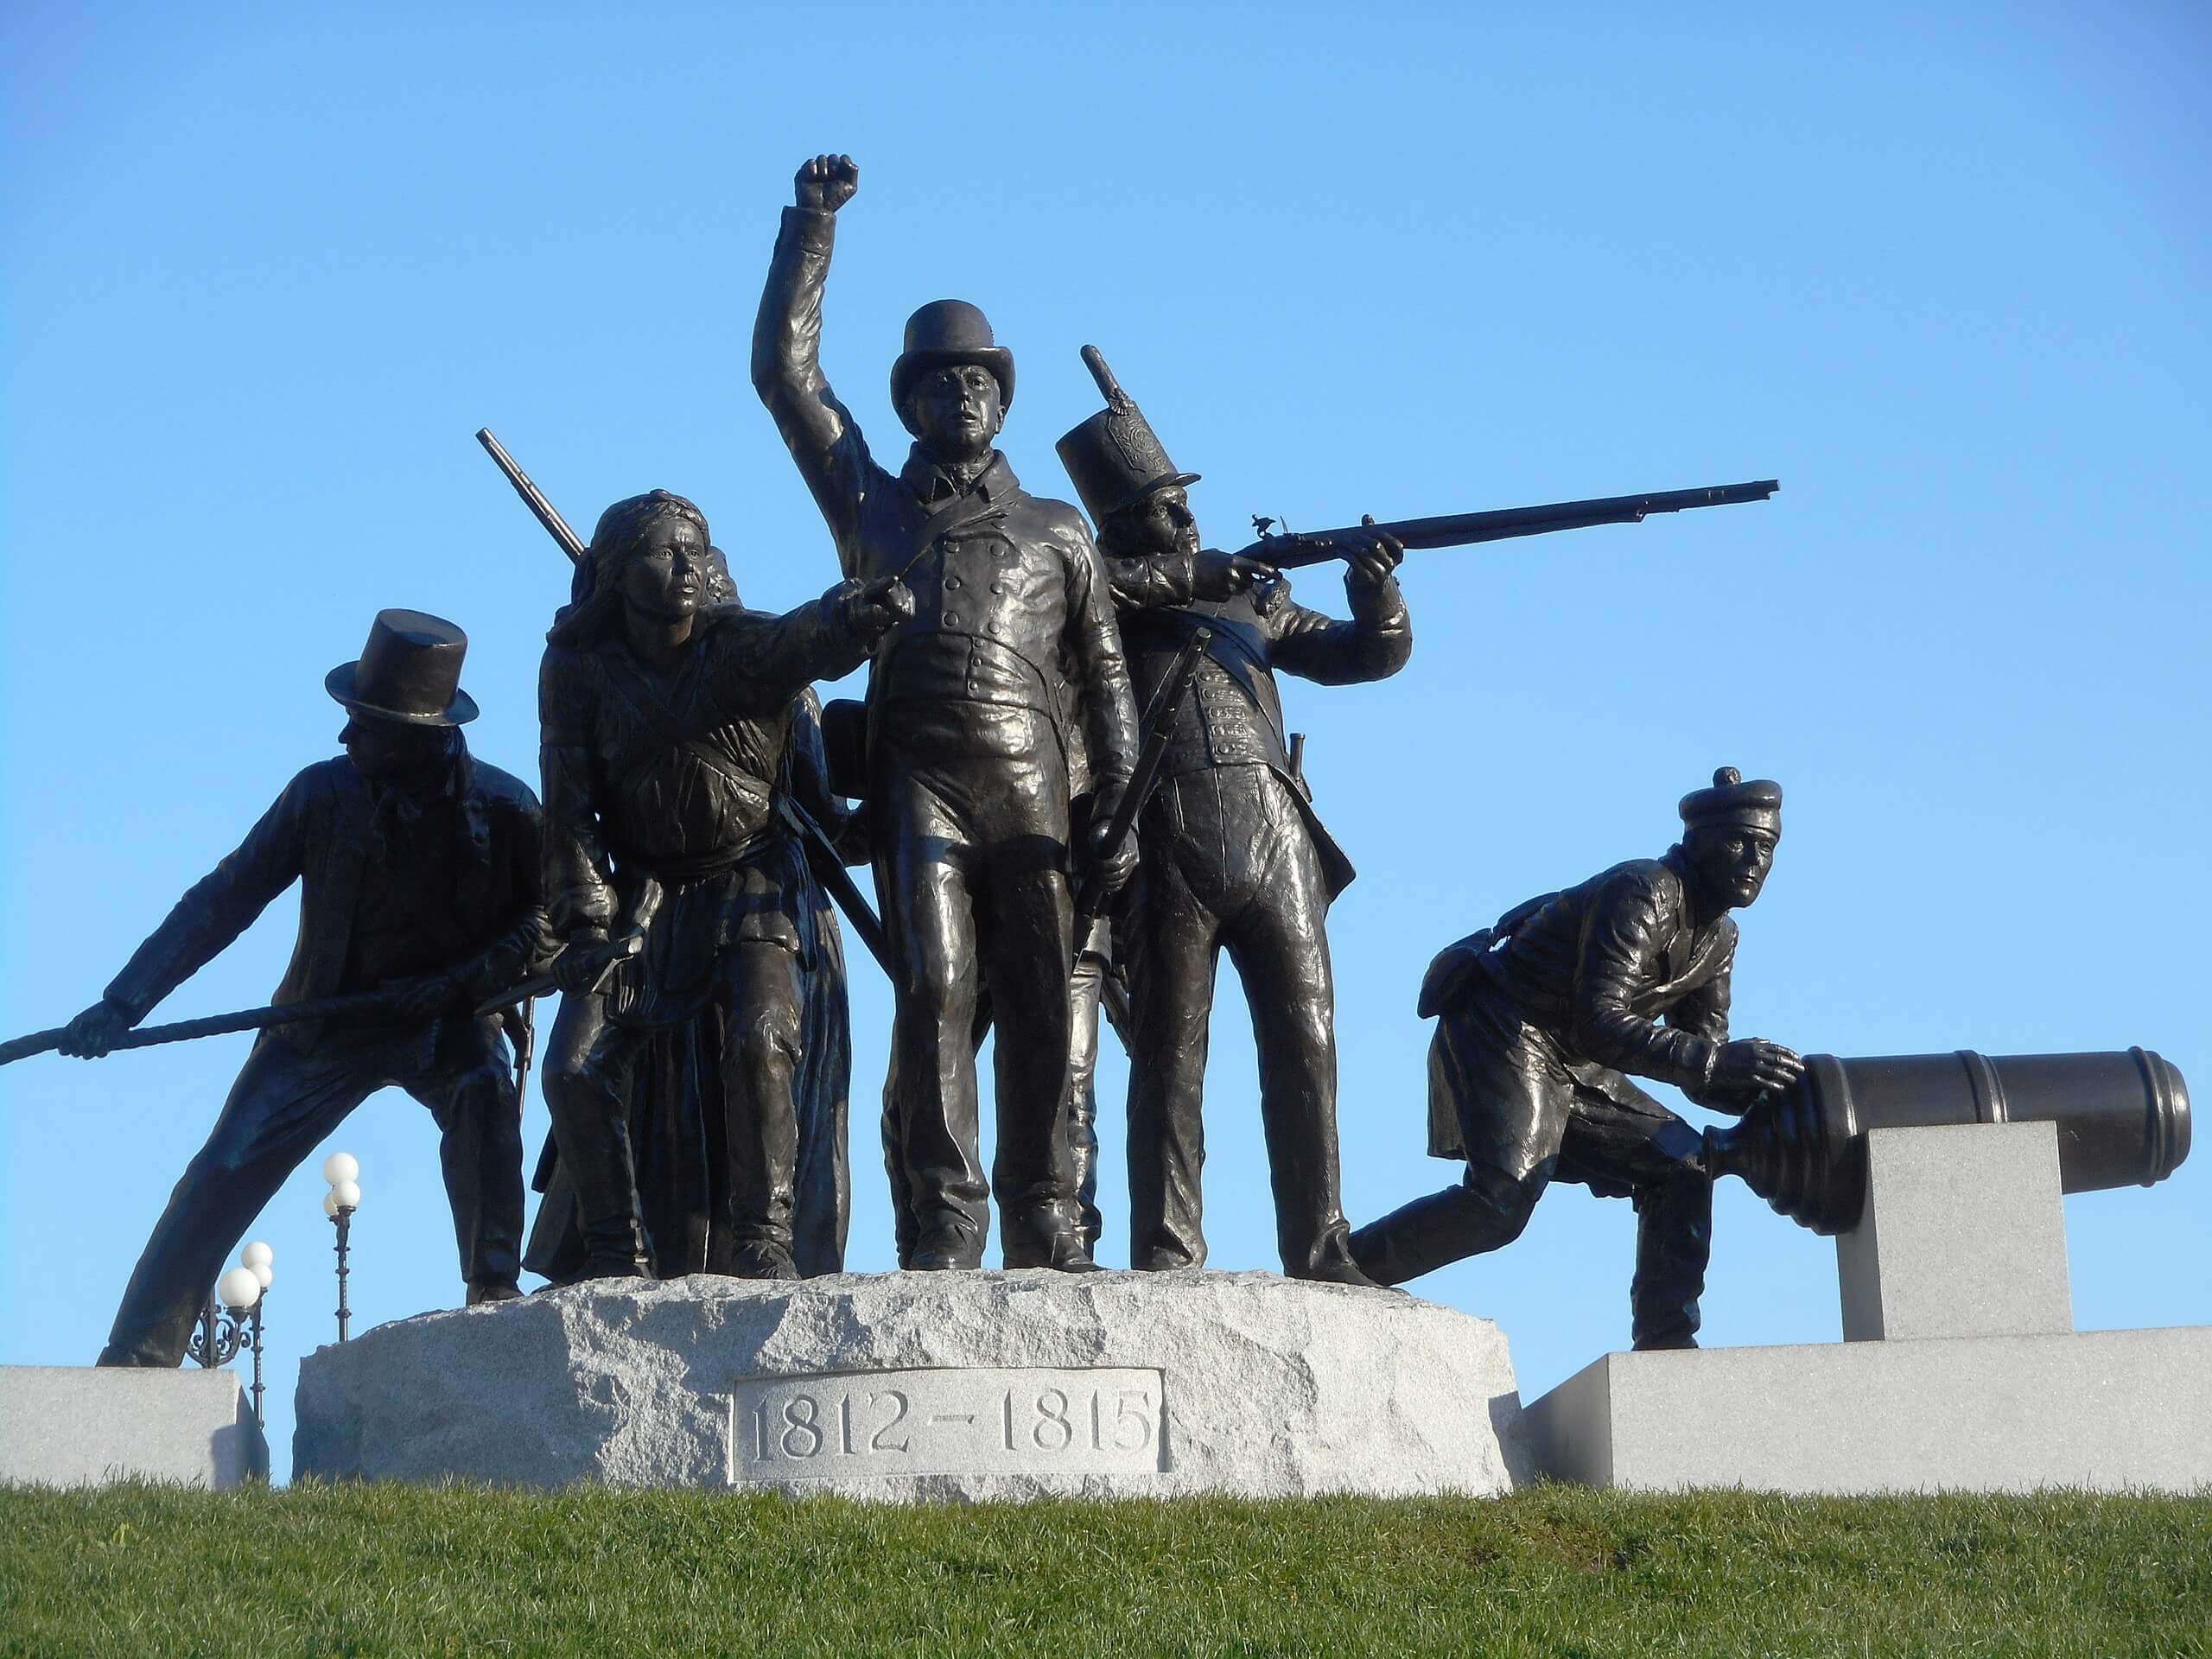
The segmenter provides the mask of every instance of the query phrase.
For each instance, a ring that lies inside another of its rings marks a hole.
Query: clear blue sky
[[[488,423],[577,524],[617,496],[664,485],[702,503],[753,604],[792,606],[835,578],[829,539],[745,376],[750,316],[793,166],[827,148],[861,162],[829,296],[827,369],[884,452],[901,448],[884,385],[907,311],[945,294],[982,303],[1021,365],[1004,448],[1033,490],[1066,493],[1051,443],[1096,404],[1077,347],[1099,343],[1185,468],[1211,542],[1236,545],[1255,512],[1306,525],[1778,476],[1773,503],[1409,560],[1414,662],[1379,686],[1287,690],[1323,814],[1362,872],[1335,912],[1347,1210],[1360,1221],[1452,1176],[1421,1154],[1426,1027],[1412,1005],[1430,954],[1521,899],[1669,843],[1676,797],[1725,763],[1786,784],[1787,838],[1739,957],[1738,1030],[1831,1053],[2158,1048],[2212,1101],[2205,958],[2212,213],[2203,105],[2212,33],[2199,7],[1851,8],[1829,20],[1611,6],[1496,19],[1472,7],[753,8],[60,6],[27,3],[0,23],[6,110],[4,858],[0,998],[18,1030],[72,1015],[340,724],[320,683],[387,604],[429,608],[467,627],[478,753],[534,778],[534,668],[566,567],[470,439]],[[248,1047],[237,1037],[83,1064],[42,1057],[0,1075],[0,1362],[89,1361],[143,1237]],[[1531,1396],[1626,1338],[1630,1209],[1560,1188],[1516,1246],[1424,1281],[1421,1292],[1502,1323]],[[2084,1327],[2212,1322],[2212,1151],[2164,1185],[2069,1200],[2076,1318]],[[396,1092],[368,1103],[338,1138],[365,1166],[353,1296],[369,1324],[459,1296],[429,1115]],[[1731,1183],[1720,1192],[1706,1336],[1726,1344],[1837,1338],[1834,1251]],[[1209,1088],[1209,1224],[1217,1266],[1274,1266],[1246,1018],[1225,975]],[[273,1425],[283,1467],[296,1357],[332,1333],[329,1235],[312,1165],[270,1207]],[[882,981],[855,969],[856,1268],[893,1261],[873,1121],[889,1016]],[[290,898],[161,1010],[169,1019],[264,1001],[291,945]],[[1106,1261],[1123,1261],[1119,1055],[1109,1046]],[[1300,597],[1340,610],[1334,576],[1312,572]]]

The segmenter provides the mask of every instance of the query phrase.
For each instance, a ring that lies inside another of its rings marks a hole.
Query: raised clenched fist
[[[858,188],[858,168],[849,156],[824,154],[801,165],[795,177],[795,200],[799,208],[835,213],[854,196]]]

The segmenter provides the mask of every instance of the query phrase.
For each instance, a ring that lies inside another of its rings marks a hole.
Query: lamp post
[[[351,1217],[361,1202],[359,1161],[351,1153],[334,1152],[326,1159],[321,1172],[330,1188],[323,1202],[323,1209],[334,1226],[338,1301],[336,1314],[340,1343],[349,1339],[350,1315],[347,1296]]]
[[[264,1428],[263,1358],[263,1298],[273,1281],[273,1252],[267,1243],[257,1240],[245,1246],[238,1265],[224,1274],[203,1307],[200,1327],[189,1341],[188,1356],[204,1367],[213,1369],[226,1364],[243,1350],[250,1350],[253,1358],[252,1408],[257,1426]]]

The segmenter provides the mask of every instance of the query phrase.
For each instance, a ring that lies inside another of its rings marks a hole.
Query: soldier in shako
[[[1295,1278],[1367,1284],[1350,1255],[1340,1198],[1333,982],[1325,923],[1329,905],[1353,877],[1351,863],[1321,824],[1287,743],[1275,670],[1332,685],[1382,679],[1402,668],[1412,651],[1409,618],[1394,574],[1403,550],[1389,536],[1363,531],[1346,538],[1348,621],[1295,604],[1264,565],[1201,548],[1185,489],[1198,476],[1177,471],[1137,407],[1095,360],[1109,404],[1060,440],[1058,452],[1098,530],[1137,696],[1147,706],[1198,629],[1211,634],[1193,690],[1177,714],[1155,796],[1140,819],[1141,865],[1122,910],[1121,946],[1130,989],[1132,1058],[1128,1115],[1132,1266],[1145,1270],[1202,1266],[1202,1096],[1217,962],[1224,949],[1240,976],[1252,1016],[1283,1271]]]
[[[470,755],[459,728],[479,712],[459,683],[467,638],[452,622],[410,609],[379,612],[360,658],[331,671],[325,686],[349,715],[339,738],[347,753],[302,771],[233,852],[188,892],[96,1003],[71,1022],[63,1052],[97,1057],[238,935],[295,880],[302,884],[298,943],[273,1001],[280,1005],[383,990],[389,1004],[374,1015],[270,1027],[259,1036],[206,1143],[180,1180],[133,1270],[100,1364],[177,1366],[221,1263],[289,1174],[370,1094],[397,1085],[430,1109],[442,1133],[441,1158],[469,1303],[516,1297],[523,1202],[518,1098],[499,1019],[474,1010],[524,977],[542,947],[539,805],[524,783]]]
[[[1134,767],[1135,714],[1104,572],[1081,515],[1071,505],[1026,492],[995,443],[1014,389],[1014,359],[974,305],[944,299],[914,312],[891,376],[892,403],[916,442],[896,474],[880,465],[819,367],[821,313],[836,212],[858,188],[850,158],[823,156],[800,168],[772,258],[753,336],[753,379],[830,526],[844,572],[868,580],[899,575],[912,590],[917,609],[876,651],[868,695],[868,823],[892,961],[895,1006],[888,1139],[909,1268],[974,1268],[982,1262],[990,1190],[997,1190],[1008,1261],[1081,1271],[1093,1266],[1078,1221],[1061,1102],[1070,1048],[1071,752],[1084,742],[1096,802],[1092,844],[1079,850],[1110,888],[1128,880],[1135,849],[1097,845]],[[998,1147],[989,1181],[981,1167],[974,1026],[979,991],[987,987],[995,1014]]]
[[[1660,858],[1629,861],[1572,888],[1530,900],[1438,955],[1421,987],[1419,1014],[1440,1018],[1429,1055],[1429,1154],[1466,1162],[1461,1183],[1415,1201],[1353,1233],[1353,1255],[1375,1281],[1395,1285],[1514,1241],[1552,1179],[1576,1181],[1599,1196],[1631,1198],[1638,1216],[1637,1263],[1630,1296],[1636,1349],[1694,1348],[1711,1238],[1711,1185],[1698,1131],[1630,1082],[1631,1074],[1676,1085],[1699,1105],[1737,1114],[1802,1075],[1800,1057],[1776,1043],[1728,1036],[1731,982],[1738,929],[1730,912],[1758,899],[1780,839],[1781,786],[1724,768],[1680,803],[1683,839]]]

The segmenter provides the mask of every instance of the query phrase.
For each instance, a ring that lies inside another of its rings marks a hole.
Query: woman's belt
[[[734,868],[768,849],[776,837],[767,833],[753,836],[732,847],[718,848],[690,857],[647,858],[615,852],[617,868],[625,872],[637,872],[649,876],[666,886],[675,886],[702,880]]]

